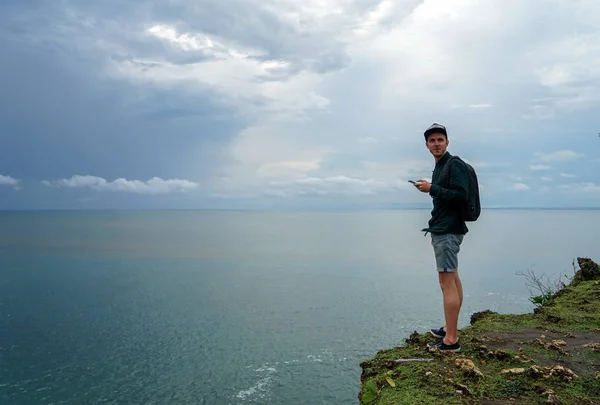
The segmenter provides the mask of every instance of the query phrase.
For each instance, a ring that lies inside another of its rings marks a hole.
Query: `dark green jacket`
[[[463,235],[467,233],[468,229],[462,217],[460,203],[466,201],[468,196],[468,179],[466,170],[461,162],[454,160],[450,163],[450,185],[444,184],[442,177],[443,169],[452,155],[448,151],[436,164],[432,178],[432,184],[430,194],[433,200],[433,209],[431,213],[432,216],[428,223],[429,227],[422,230],[435,234],[445,234],[450,233]]]

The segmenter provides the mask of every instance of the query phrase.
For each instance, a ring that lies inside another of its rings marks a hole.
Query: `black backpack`
[[[473,167],[469,164],[465,162],[458,156],[452,156],[445,165],[443,170],[442,177],[448,186],[450,179],[450,162],[455,159],[462,163],[465,167],[469,181],[468,190],[468,195],[466,203],[461,204],[463,220],[467,222],[471,222],[475,221],[479,218],[481,211],[479,188],[477,175]]]

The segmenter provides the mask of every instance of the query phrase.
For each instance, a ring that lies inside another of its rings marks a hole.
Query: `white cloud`
[[[516,183],[512,185],[510,189],[512,190],[519,191],[523,191],[530,190],[530,187],[527,185],[523,183]]]
[[[365,18],[357,24],[358,26],[353,32],[358,36],[364,36],[375,33],[380,29],[380,24],[393,15],[394,9],[401,2],[392,0],[383,0],[372,10],[367,13]]]
[[[257,47],[240,46],[233,40],[217,39],[200,32],[178,32],[176,28],[165,24],[158,24],[147,29],[147,34],[183,52],[202,56],[202,59],[183,64],[175,63],[167,58],[137,58],[114,61],[109,65],[109,75],[126,78],[141,85],[156,85],[166,88],[177,86],[180,91],[196,93],[215,92],[221,102],[236,108],[253,119],[259,118],[305,120],[310,111],[326,110],[330,102],[327,98],[319,94],[316,89],[322,80],[319,74],[294,67],[289,61],[278,59],[267,59],[268,52]]]
[[[243,59],[251,57],[256,57],[264,55],[264,51],[254,50],[238,50],[230,46],[226,46],[215,39],[201,33],[196,34],[188,33],[179,34],[176,29],[167,25],[155,25],[146,30],[149,34],[157,38],[168,42],[186,52],[201,51],[207,55],[219,58],[234,58]]]
[[[563,191],[573,193],[573,192],[582,193],[600,193],[600,185],[596,185],[595,183],[589,182],[583,182],[581,183],[577,183],[566,185],[559,186]]]
[[[529,165],[530,169],[534,171],[541,171],[550,170],[551,168],[551,166],[545,165]]]
[[[128,180],[123,178],[119,178],[111,182],[99,177],[87,175],[84,176],[76,175],[68,179],[62,179],[53,183],[46,181],[42,181],[46,185],[52,185],[57,187],[76,188],[84,188],[86,187],[102,191],[114,191],[135,193],[142,194],[160,194],[176,192],[186,192],[197,188],[199,184],[186,180],[172,179],[164,180],[158,177],[154,177],[147,181],[133,180]]]
[[[541,178],[542,181],[547,182],[552,182],[553,180],[551,177],[547,177],[545,176]]]
[[[538,152],[534,153],[534,161],[548,163],[563,162],[567,162],[575,160],[581,158],[586,155],[569,150],[562,150],[557,152],[549,153],[544,153]]]
[[[485,109],[493,107],[493,105],[491,104],[471,104],[467,107],[474,109]]]
[[[125,61],[113,64],[113,73],[126,77],[141,84],[155,84],[167,88],[173,85],[179,85],[183,91],[202,92],[214,91],[220,95],[222,102],[240,109],[242,113],[255,118],[267,116],[274,118],[304,120],[309,111],[326,109],[329,105],[329,100],[312,90],[320,80],[319,75],[310,73],[297,74],[285,81],[260,79],[277,74],[277,70],[283,66],[280,62],[272,61],[263,62],[247,58],[230,57],[182,65],[167,62],[153,61],[150,67],[147,61]]]
[[[561,38],[556,41],[548,43],[548,52],[557,56],[553,60],[536,70],[541,84],[549,88],[552,92],[560,97],[556,104],[561,107],[572,108],[586,107],[600,101],[596,83],[600,75],[600,32],[587,32],[583,30],[568,37]],[[591,6],[592,1],[583,2],[579,6],[583,9],[588,8],[590,12],[598,13],[598,9]],[[594,24],[598,24],[597,18]]]
[[[19,183],[21,181],[10,176],[0,175],[0,185],[4,185],[15,186]]]
[[[305,177],[318,169],[323,161],[333,152],[325,148],[312,146],[306,139],[290,136],[288,128],[276,123],[251,126],[241,132],[231,143],[226,152],[227,160],[233,162],[222,168],[215,180],[214,187],[217,194],[229,195],[237,192],[245,194],[252,190],[256,190],[270,180],[285,181]]]
[[[562,173],[560,175],[561,178],[575,178],[576,176],[572,174]]]
[[[373,195],[384,192],[396,191],[400,189],[408,187],[398,181],[391,183],[369,179],[352,178],[345,176],[336,176],[332,177],[322,178],[311,177],[285,182],[273,182],[264,190],[264,194],[270,196],[288,197],[295,196],[314,196],[337,195],[346,196],[369,195]]]

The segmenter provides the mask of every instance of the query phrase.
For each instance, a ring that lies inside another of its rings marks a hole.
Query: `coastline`
[[[536,307],[532,314],[499,314],[488,310],[471,315],[471,324],[458,332],[463,346],[460,353],[445,353],[428,349],[425,345],[433,339],[428,333],[420,334],[415,331],[406,340],[404,345],[380,351],[372,358],[361,363],[361,387],[358,398],[360,404],[556,404],[600,404],[600,267],[590,259],[577,258],[578,266],[570,282],[552,294],[551,299]]]

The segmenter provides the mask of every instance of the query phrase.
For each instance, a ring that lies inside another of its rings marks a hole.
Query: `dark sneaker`
[[[441,351],[450,352],[458,352],[461,350],[461,346],[459,342],[458,341],[454,344],[449,345],[444,343],[442,338],[441,344],[437,345],[436,348]]]
[[[440,338],[433,342],[428,343],[427,346],[429,348],[436,348],[441,345],[443,344],[443,338]]]
[[[442,327],[438,329],[431,329],[430,332],[434,337],[440,338],[444,338],[446,335],[446,331],[443,330],[443,327]]]

